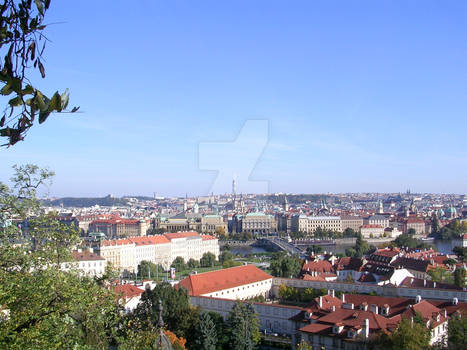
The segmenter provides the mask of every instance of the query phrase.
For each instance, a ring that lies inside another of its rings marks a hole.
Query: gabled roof
[[[98,261],[105,260],[104,258],[94,253],[93,253],[86,251],[79,252],[75,250],[75,251],[72,252],[72,256],[73,260],[78,261]]]
[[[267,280],[272,279],[272,276],[253,265],[245,265],[204,273],[191,275],[182,280],[178,285],[179,286],[185,288],[191,296],[197,296],[218,291]]]
[[[194,237],[199,237],[200,235],[196,232],[178,232],[176,233],[167,233],[163,234],[164,236],[170,240],[175,239],[185,238]]]
[[[131,284],[123,284],[121,285],[116,285],[114,289],[115,293],[119,296],[124,297],[127,299],[132,298],[138,296],[140,296],[144,291],[137,287]]]
[[[400,257],[391,263],[391,266],[393,266],[397,268],[404,268],[418,271],[422,272],[426,272],[428,271],[428,267],[430,264],[430,262],[425,260],[421,260],[410,258]]]

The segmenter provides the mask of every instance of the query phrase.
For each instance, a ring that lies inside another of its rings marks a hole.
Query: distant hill
[[[128,200],[124,198],[116,198],[108,196],[107,197],[97,198],[84,198],[66,197],[53,200],[44,200],[43,203],[44,205],[55,206],[59,206],[63,205],[65,207],[90,207],[95,205],[104,206],[124,206],[128,204]]]

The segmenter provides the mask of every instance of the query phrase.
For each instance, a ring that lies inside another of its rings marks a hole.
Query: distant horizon
[[[258,195],[271,196],[269,195],[282,196],[307,195],[322,196],[345,195],[361,195],[365,194],[378,195],[409,195],[413,196],[420,195],[444,195],[463,196],[467,196],[467,194],[461,193],[443,193],[429,192],[417,193],[411,192],[408,194],[405,192],[345,192],[333,193],[329,192],[325,193],[291,193],[275,192],[273,193],[237,193],[237,197],[243,196]],[[154,199],[154,197],[155,196],[141,194],[125,195],[117,196],[113,194],[108,194],[101,196],[68,196],[70,195],[56,196],[44,197],[41,199],[48,199],[53,200],[67,198],[106,198],[112,195],[112,198],[133,198],[142,197]],[[208,197],[211,195],[202,195],[176,196],[171,195],[163,196],[158,195],[155,199],[160,198],[177,198],[182,199],[184,198],[193,199],[201,197]],[[232,193],[226,193],[218,194],[214,193],[213,196],[232,196]]]
[[[82,0],[78,2],[53,1],[45,18],[48,42],[44,54],[45,80],[31,75],[32,83],[48,95],[70,88],[70,106],[81,106],[77,114],[51,115],[45,123],[32,127],[24,141],[9,148],[0,148],[0,181],[8,181],[12,164],[31,163],[48,167],[57,173],[49,194],[56,197],[156,192],[165,197],[231,192],[232,176],[236,175],[238,192],[341,193],[398,193],[409,188],[415,193],[467,193],[467,64],[467,2],[458,0],[443,2],[372,1],[340,2],[298,0],[293,2],[249,1],[158,2],[144,1],[138,6],[129,6],[126,2]]]

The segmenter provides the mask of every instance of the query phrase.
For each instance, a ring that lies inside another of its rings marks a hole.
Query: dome
[[[156,343],[157,349],[165,349],[169,350],[173,349],[172,345],[170,341],[163,331],[160,331],[159,335],[157,336]]]

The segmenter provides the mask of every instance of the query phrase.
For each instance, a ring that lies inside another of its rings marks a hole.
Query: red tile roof
[[[243,265],[245,266],[240,266],[188,276],[179,283],[178,286],[185,288],[191,296],[197,296],[221,290],[228,289],[247,284],[249,284],[272,279],[272,276],[253,265]]]
[[[79,252],[75,250],[75,251],[72,252],[72,256],[73,260],[78,261],[92,261],[105,260],[104,258],[94,253],[93,253],[86,251]]]
[[[317,261],[305,261],[305,262],[302,266],[302,272],[308,272],[312,271],[320,273],[330,272],[334,271],[330,262],[325,260],[319,260]]]
[[[128,299],[134,297],[141,295],[144,291],[137,287],[131,284],[122,284],[124,285],[119,285],[115,286],[114,291],[115,291],[117,295],[119,295]]]
[[[211,235],[201,235],[201,238],[204,240],[213,240],[217,239],[217,238]]]
[[[165,233],[164,236],[170,240],[175,239],[191,237],[199,236],[199,233],[195,232],[178,232],[176,233]]]

